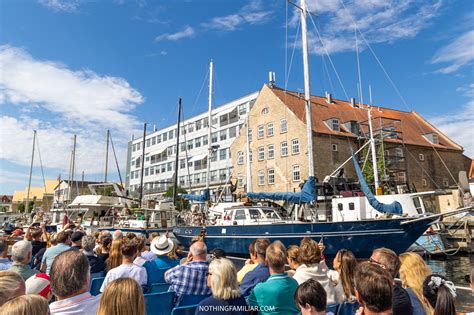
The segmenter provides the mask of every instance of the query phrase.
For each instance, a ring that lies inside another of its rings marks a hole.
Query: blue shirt
[[[250,306],[259,306],[259,314],[266,315],[272,314],[287,315],[292,315],[299,314],[300,312],[295,303],[294,298],[295,292],[298,286],[298,282],[292,278],[286,273],[279,274],[275,274],[270,276],[267,281],[257,284],[248,297],[248,302]]]
[[[227,300],[218,299],[212,296],[210,296],[200,302],[196,310],[195,315],[222,315],[226,314],[235,315],[247,315],[251,314],[247,303],[244,297],[240,297]]]
[[[259,263],[253,270],[248,272],[244,277],[240,285],[241,292],[243,297],[247,297],[255,286],[259,283],[266,281],[269,277],[270,275],[269,271],[268,266],[262,263]]]
[[[185,265],[176,266],[176,267],[168,271],[165,275],[165,281],[170,284],[170,291],[174,291],[178,297],[184,295],[210,295],[211,291],[207,286],[207,274],[209,266],[208,261],[199,261],[195,262],[193,261]]]
[[[46,273],[49,274],[50,272],[51,267],[55,257],[57,256],[61,253],[70,249],[70,246],[67,245],[62,243],[57,244],[57,245],[47,249],[44,254],[42,258],[42,264],[45,263],[47,267],[46,269]]]
[[[150,286],[154,283],[161,283],[165,282],[164,277],[165,272],[169,269],[178,265],[179,263],[177,260],[169,258],[168,256],[158,256],[155,260],[151,261],[146,261],[143,265],[147,272],[148,277],[148,281],[147,285]]]
[[[9,269],[12,265],[12,261],[11,261],[7,258],[0,258],[0,270],[5,270]]]
[[[421,302],[420,301],[414,292],[411,288],[406,288],[406,292],[407,292],[410,298],[412,307],[413,309],[413,315],[424,315],[426,314]]]

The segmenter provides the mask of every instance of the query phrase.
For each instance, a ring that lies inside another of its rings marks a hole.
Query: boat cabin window
[[[343,204],[342,203],[338,203],[338,205],[337,206],[339,211],[342,211],[343,209]]]
[[[246,216],[245,215],[245,210],[237,210],[235,211],[234,220],[245,220]]]
[[[266,218],[275,219],[280,219],[280,218],[276,212],[274,210],[270,209],[262,209],[263,213],[265,214]]]
[[[350,202],[349,205],[349,210],[355,210],[355,206],[353,202]]]
[[[260,213],[259,210],[255,209],[249,209],[250,218],[254,220],[260,219],[262,218]]]
[[[416,197],[414,198],[413,199],[413,203],[414,201],[415,208],[418,214],[422,214],[423,212],[422,206],[421,203],[420,197]]]

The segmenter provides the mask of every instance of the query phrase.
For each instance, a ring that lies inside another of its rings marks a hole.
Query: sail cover
[[[199,195],[187,194],[182,194],[181,197],[182,198],[187,200],[201,202],[205,202],[209,200],[210,198],[210,194],[209,189],[205,189],[203,194]]]
[[[361,188],[365,195],[371,206],[378,211],[383,213],[402,214],[402,206],[399,202],[395,201],[390,204],[385,204],[378,201],[373,194],[370,189],[363,175],[359,165],[353,153],[352,157]]]
[[[317,196],[315,186],[315,178],[312,176],[310,176],[304,185],[301,191],[296,193],[297,192],[277,192],[271,193],[267,192],[253,193],[247,193],[246,196],[250,198],[261,199],[280,200],[284,200],[296,204],[309,203],[316,200]]]

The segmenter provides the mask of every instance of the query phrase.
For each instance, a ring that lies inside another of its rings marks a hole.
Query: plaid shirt
[[[209,266],[208,261],[200,261],[196,262],[191,262],[185,265],[180,265],[173,268],[165,274],[165,281],[170,284],[170,291],[174,291],[177,296],[188,295],[210,295],[211,291],[207,286],[207,274]]]

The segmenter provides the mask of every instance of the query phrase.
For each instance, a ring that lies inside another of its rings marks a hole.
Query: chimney
[[[356,99],[354,98],[350,98],[351,106],[352,107],[354,108],[357,107],[356,103]]]
[[[156,132],[157,131],[156,124],[154,124],[153,127],[153,132]]]
[[[273,88],[274,86],[275,88],[275,72],[271,71],[269,73],[269,86]]]
[[[326,92],[326,102],[330,104],[333,103],[332,94],[328,92]]]

